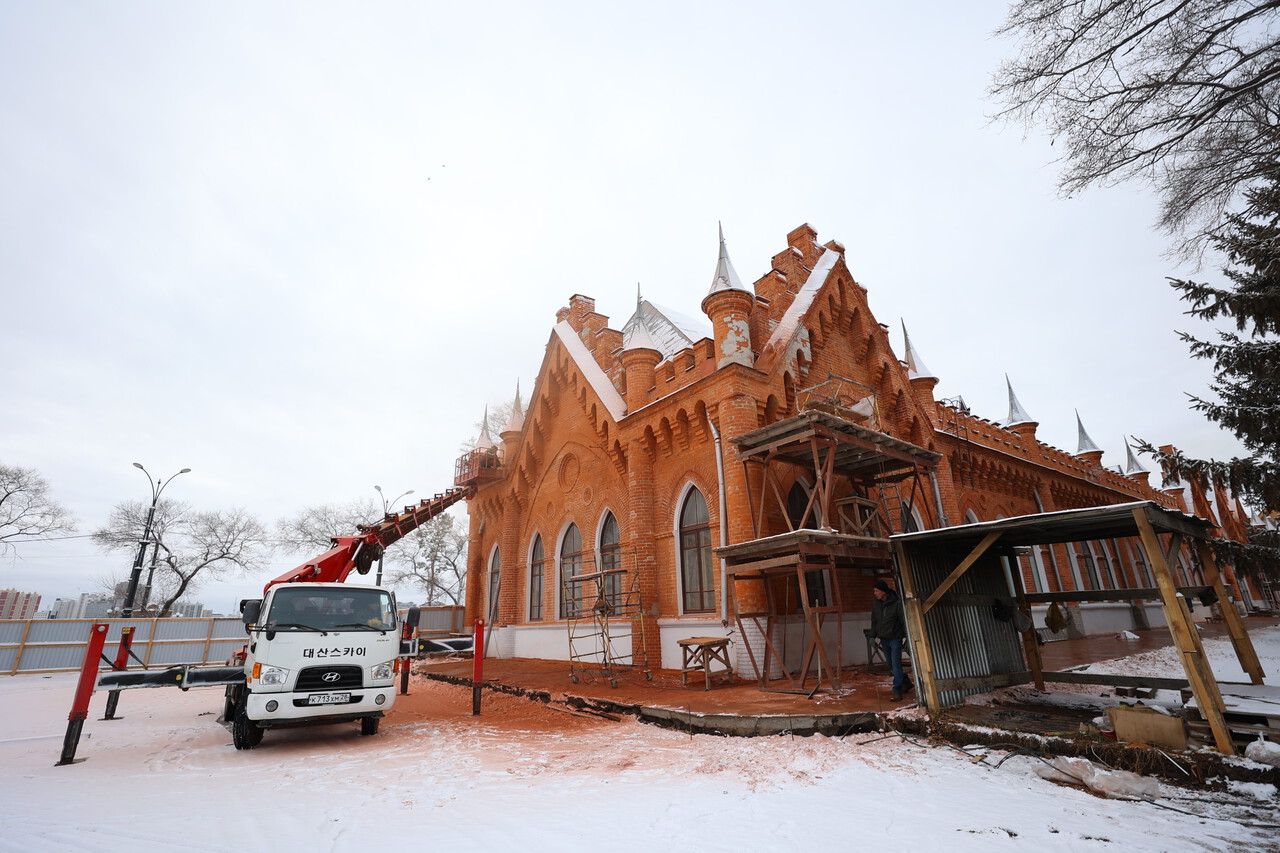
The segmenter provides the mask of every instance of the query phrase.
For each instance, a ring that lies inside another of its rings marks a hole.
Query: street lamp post
[[[165,487],[179,475],[190,472],[190,468],[184,468],[166,480],[157,480],[152,484],[151,476],[140,463],[134,462],[134,466],[146,473],[152,492],[152,499],[145,522],[143,536],[132,568],[122,614],[124,618],[132,618],[133,608],[148,543],[151,544],[151,532],[158,500]],[[150,578],[148,584],[148,597],[150,590]]]
[[[378,492],[382,501],[384,519],[389,513],[390,507],[402,498],[414,494],[414,490],[410,489],[395,498],[387,500],[380,486],[375,484],[373,488]],[[382,582],[383,568],[383,557],[380,551],[378,561],[378,565],[376,577],[376,585],[381,586]]]

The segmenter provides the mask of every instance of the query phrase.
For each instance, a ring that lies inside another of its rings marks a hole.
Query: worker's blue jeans
[[[887,639],[881,638],[881,644],[884,655],[893,675],[893,691],[900,694],[906,692],[907,683],[902,664],[902,652],[904,640],[900,638]]]

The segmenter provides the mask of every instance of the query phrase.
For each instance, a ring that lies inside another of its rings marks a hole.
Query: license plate
[[[308,705],[344,704],[350,702],[350,693],[318,693],[308,695]]]

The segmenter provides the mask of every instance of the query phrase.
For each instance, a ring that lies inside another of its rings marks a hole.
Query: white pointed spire
[[[719,234],[719,255],[713,281],[708,293],[714,293],[725,290],[745,290],[728,256],[722,225],[718,222]]]
[[[518,432],[522,429],[524,421],[519,382],[517,380],[517,387],[508,424],[503,432]]]
[[[1089,452],[1100,452],[1101,450],[1087,433],[1079,415],[1078,410],[1075,410],[1077,420],[1078,432],[1078,447],[1076,453],[1077,455]]]
[[[1026,423],[1036,423],[1032,417],[1025,411],[1017,399],[1008,376],[1006,373],[1006,382],[1008,390],[1009,406],[1009,412],[1007,417],[1001,425],[1005,427]]]
[[[901,321],[904,339],[905,359],[907,366],[909,379],[924,378],[937,378],[924,364],[913,346],[905,325],[905,321]]]
[[[476,450],[487,450],[495,448],[496,446],[489,433],[487,406],[486,405],[482,422],[482,427],[480,435],[476,443]]]
[[[1144,467],[1135,455],[1132,448],[1129,443],[1126,437],[1124,443],[1126,450],[1126,465],[1123,473],[1127,476],[1131,476],[1135,474],[1146,474],[1150,473],[1148,469]]]
[[[624,337],[623,351],[628,351],[638,349],[648,349],[661,352],[660,348],[653,338],[644,322],[640,321],[631,326],[627,331]]]

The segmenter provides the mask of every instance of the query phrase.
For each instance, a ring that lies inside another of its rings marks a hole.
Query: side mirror
[[[242,621],[247,628],[258,621],[261,611],[262,600],[243,600],[239,603],[242,615]]]
[[[410,607],[406,615],[406,623],[410,629],[416,629],[420,623],[421,615],[421,609],[415,606],[416,607]]]

